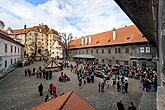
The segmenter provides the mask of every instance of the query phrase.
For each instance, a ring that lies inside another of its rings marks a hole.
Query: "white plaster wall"
[[[0,60],[1,58],[0,63],[0,71],[3,69],[6,69],[13,65],[15,63],[15,59],[17,62],[20,58],[21,61],[22,56],[21,52],[22,54],[22,47],[20,45],[13,43],[9,41],[3,40],[5,39],[0,38]],[[7,44],[7,53],[5,53],[5,44]],[[13,50],[11,54],[11,44],[13,46]],[[7,67],[5,68],[5,61],[7,61]],[[15,50],[15,46],[16,48],[16,53]],[[11,58],[12,60],[12,65],[11,62]],[[19,52],[18,50],[19,47]]]

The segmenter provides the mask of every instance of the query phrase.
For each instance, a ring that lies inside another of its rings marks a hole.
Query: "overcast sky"
[[[42,24],[47,24],[49,27],[54,29],[60,32],[72,33],[73,35],[74,36],[79,37],[98,33],[110,30],[113,28],[117,28],[133,24],[126,15],[114,1],[115,0],[0,0],[0,20],[4,21],[6,28],[10,27],[14,29],[19,28],[23,28],[25,23],[28,27],[44,23]]]

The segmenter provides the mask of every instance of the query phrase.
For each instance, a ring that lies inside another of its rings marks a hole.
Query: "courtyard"
[[[31,70],[34,66],[38,71],[39,66],[43,67],[44,63],[42,62],[35,62],[34,64],[20,68],[18,68],[13,71],[7,76],[4,78],[0,80],[0,109],[3,110],[27,110],[38,104],[44,103],[44,99],[48,92],[49,85],[51,82],[56,85],[57,89],[57,96],[61,93],[63,93],[74,90],[76,93],[88,102],[98,110],[117,110],[116,102],[117,103],[121,99],[126,109],[128,108],[128,104],[130,101],[134,102],[138,110],[156,110],[156,94],[152,92],[146,92],[142,91],[142,86],[140,82],[140,80],[132,79],[128,79],[129,83],[128,92],[127,94],[118,93],[115,87],[112,87],[112,82],[113,81],[109,80],[110,85],[109,89],[105,88],[104,94],[97,91],[98,83],[103,80],[95,77],[95,81],[94,83],[90,83],[84,84],[80,87],[79,88],[77,77],[77,75],[73,73],[69,70],[65,68],[64,68],[63,72],[69,76],[71,80],[71,81],[64,83],[58,81],[61,72],[53,72],[53,76],[52,80],[48,80],[36,78],[36,76],[26,77],[24,75],[24,69],[30,68]],[[38,92],[38,86],[41,82],[42,83],[44,87],[44,95],[41,97]]]

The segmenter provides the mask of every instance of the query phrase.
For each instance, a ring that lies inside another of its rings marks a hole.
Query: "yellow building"
[[[61,41],[61,37],[59,36],[58,32],[53,29],[51,29],[46,25],[42,25],[44,24],[36,26],[26,28],[26,24],[24,27],[24,29],[20,29],[14,30],[10,28],[7,29],[7,33],[14,39],[24,45],[25,45],[25,54],[28,56],[34,55],[36,52],[37,56],[40,55],[46,55],[46,56],[50,55],[51,51],[51,49],[52,45],[56,42],[54,41]]]

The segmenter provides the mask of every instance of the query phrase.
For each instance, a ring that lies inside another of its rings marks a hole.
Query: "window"
[[[54,52],[51,53],[54,54]]]
[[[15,64],[16,62],[16,57],[15,59]]]
[[[16,52],[16,45],[15,47],[15,54]]]
[[[7,53],[7,44],[3,44],[5,45],[5,53]]]
[[[104,53],[104,49],[102,49],[102,53]]]
[[[13,46],[11,46],[11,54],[13,51]]]
[[[125,48],[125,53],[129,53],[129,48]]]
[[[102,61],[103,64],[105,62],[103,58]]]
[[[112,62],[112,60],[109,60],[110,65]]]
[[[98,53],[98,49],[96,49],[96,53]]]
[[[5,68],[7,68],[7,60],[5,60]]]
[[[117,48],[115,48],[115,53],[117,53]]]
[[[119,64],[119,60],[116,60],[116,64]]]
[[[108,53],[110,54],[111,53],[111,49],[108,49]]]
[[[118,49],[118,53],[121,53],[121,49],[119,47]]]
[[[34,33],[34,36],[38,36],[38,33]]]
[[[81,53],[84,54],[84,51]]]
[[[11,60],[11,66],[13,63],[12,58]]]
[[[128,65],[128,61],[124,61],[124,64],[127,65]]]
[[[19,47],[18,49],[18,54],[19,52]]]
[[[43,42],[43,37],[42,40]]]
[[[58,52],[57,53],[58,55]]]
[[[80,50],[79,53],[80,54],[81,54]]]
[[[93,53],[93,50],[91,48],[91,53]]]
[[[86,54],[88,54],[88,50],[86,50]]]
[[[151,48],[150,47],[146,47],[146,53],[151,53]]]
[[[140,53],[144,53],[145,51],[144,52],[144,47],[140,47]]]

